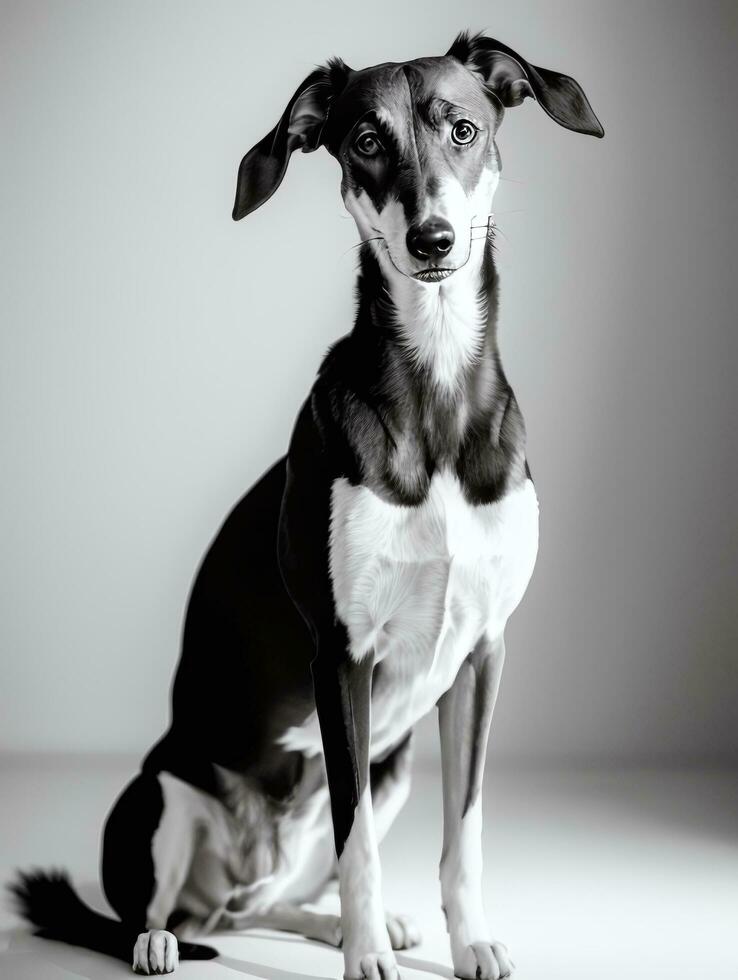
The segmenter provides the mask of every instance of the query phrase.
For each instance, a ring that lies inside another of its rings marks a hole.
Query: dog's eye
[[[364,156],[370,157],[376,155],[379,151],[381,145],[376,133],[370,131],[366,131],[358,136],[354,144],[356,151]]]
[[[451,132],[452,139],[456,144],[463,145],[470,144],[475,138],[478,131],[476,126],[468,120],[463,119],[457,121],[453,126]]]

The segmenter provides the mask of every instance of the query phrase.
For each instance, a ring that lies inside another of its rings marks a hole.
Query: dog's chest
[[[372,748],[378,752],[418,720],[451,685],[461,663],[483,634],[493,638],[502,633],[506,620],[521,599],[534,567],[538,536],[538,504],[530,479],[493,504],[475,506],[466,501],[456,475],[446,471],[434,474],[426,500],[419,506],[405,507],[386,502],[368,488],[340,479],[333,484],[330,547],[331,577],[337,614],[348,629],[351,656],[357,660],[373,651],[378,664],[372,696]]]

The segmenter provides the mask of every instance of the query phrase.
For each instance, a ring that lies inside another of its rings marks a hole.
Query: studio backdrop
[[[738,759],[735,581],[738,519],[736,267],[734,3],[566,1],[555,17],[549,3],[454,2],[181,3],[3,2],[0,32],[2,402],[0,747],[9,752],[143,753],[167,725],[167,687],[175,664],[188,589],[200,558],[229,508],[287,446],[291,425],[328,346],[352,326],[356,230],[340,204],[338,165],[326,154],[296,155],[278,196],[238,225],[230,220],[238,160],[272,126],[297,84],[315,64],[334,54],[357,66],[444,52],[460,28],[487,29],[535,61],[572,74],[582,83],[606,129],[603,142],[557,128],[531,101],[507,114],[498,137],[504,174],[496,199],[497,251],[501,277],[500,343],[504,362],[527,421],[529,459],[541,503],[540,559],[528,594],[507,630],[508,662],[493,733],[493,760],[720,763]],[[437,752],[429,724],[420,739],[420,755]]]

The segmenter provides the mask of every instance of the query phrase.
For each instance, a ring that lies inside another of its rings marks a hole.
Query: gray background
[[[229,220],[237,161],[276,121],[293,90],[315,63],[338,53],[353,67],[444,52],[460,28],[485,28],[535,63],[571,73],[583,84],[608,133],[602,143],[560,130],[533,103],[509,112],[499,136],[505,176],[496,200],[502,291],[500,330],[504,362],[527,418],[530,460],[543,509],[540,558],[532,586],[508,629],[508,664],[492,737],[496,759],[714,763],[737,760],[735,367],[735,5],[670,2],[339,2],[322,3],[3,3],[0,42],[2,404],[0,746],[9,751],[144,751],[163,728],[186,594],[197,562],[228,508],[286,446],[293,418],[328,344],[351,326],[355,230],[340,204],[338,165],[323,152],[294,158],[284,185],[269,205],[237,226]],[[435,750],[426,725],[423,751]]]

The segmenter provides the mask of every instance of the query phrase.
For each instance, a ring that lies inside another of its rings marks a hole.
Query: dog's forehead
[[[423,58],[401,63],[385,63],[352,73],[344,89],[332,105],[329,120],[328,142],[336,149],[356,121],[373,111],[389,125],[400,123],[411,113],[430,114],[439,103],[448,103],[482,119],[495,115],[495,110],[487,97],[481,80],[454,58],[445,57]]]

